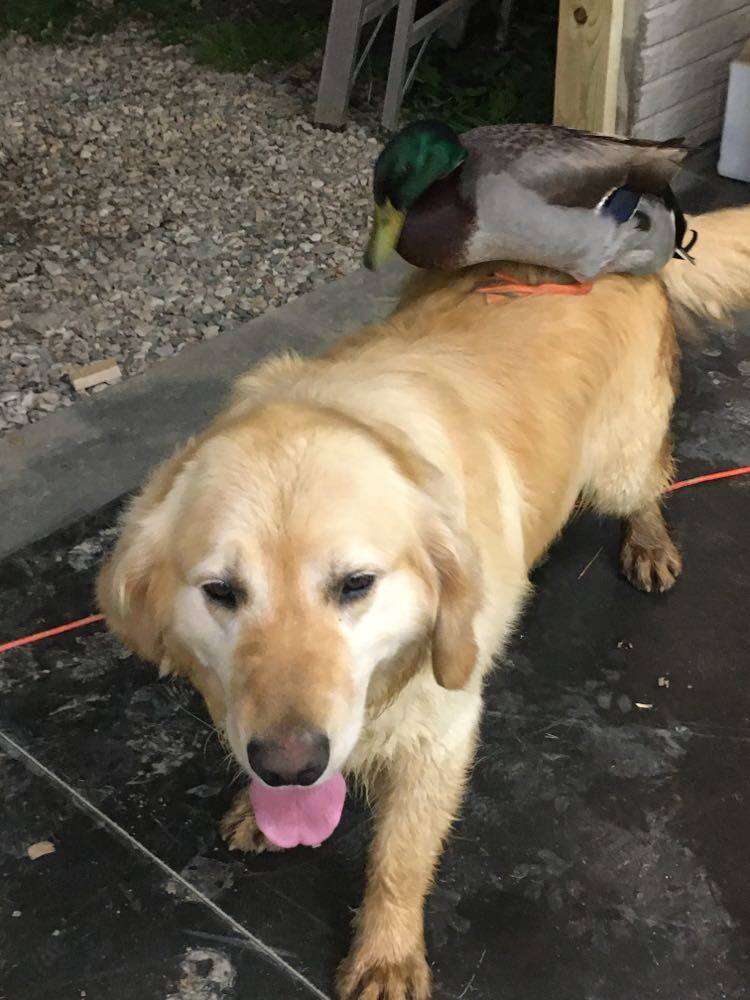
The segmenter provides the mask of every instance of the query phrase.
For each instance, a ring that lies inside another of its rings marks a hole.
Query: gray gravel
[[[117,360],[126,378],[197,340],[207,339],[359,266],[368,223],[371,167],[379,145],[364,127],[352,124],[340,134],[313,128],[308,119],[309,105],[292,90],[245,75],[216,73],[192,64],[183,48],[159,48],[139,28],[129,27],[101,39],[53,48],[33,45],[16,36],[0,44],[0,434],[71,403],[75,396],[67,374],[71,366],[107,358]]]

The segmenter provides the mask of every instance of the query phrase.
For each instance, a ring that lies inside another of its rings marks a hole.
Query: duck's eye
[[[241,596],[240,590],[225,580],[213,580],[202,584],[201,588],[205,596],[212,602],[226,608],[232,609],[236,608]]]
[[[341,603],[349,603],[362,598],[368,594],[373,588],[376,578],[374,574],[366,573],[358,573],[350,575],[343,580],[340,586],[339,595]]]

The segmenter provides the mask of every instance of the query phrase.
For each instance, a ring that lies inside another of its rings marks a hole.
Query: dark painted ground
[[[617,527],[587,518],[576,520],[536,576],[537,591],[505,662],[489,684],[483,744],[462,820],[450,844],[428,910],[429,947],[439,1000],[738,1000],[750,996],[750,698],[747,643],[750,596],[750,477],[686,490],[669,500],[669,515],[685,555],[685,574],[672,594],[659,598],[638,594],[616,576]],[[160,681],[103,632],[91,628],[0,656],[0,730],[143,845],[128,843],[2,742],[0,752],[0,997],[9,1000],[284,1000],[330,994],[332,973],[347,944],[350,909],[359,898],[368,821],[364,811],[352,808],[332,840],[319,849],[245,860],[227,852],[217,839],[216,822],[231,798],[231,774],[196,698],[181,684]],[[690,350],[676,425],[683,476],[750,462],[750,334],[730,331]],[[92,607],[91,584],[103,549],[112,542],[113,507],[0,563],[0,641],[88,613]],[[220,908],[196,900],[145,852],[150,851]],[[43,839],[56,844],[55,854],[31,862],[25,847]],[[269,961],[249,935],[278,952],[278,962]]]

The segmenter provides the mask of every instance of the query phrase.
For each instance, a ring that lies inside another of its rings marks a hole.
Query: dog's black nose
[[[273,739],[252,739],[247,746],[248,760],[255,774],[270,786],[293,785],[312,785],[323,773],[328,765],[330,750],[328,737],[316,730],[296,730]]]

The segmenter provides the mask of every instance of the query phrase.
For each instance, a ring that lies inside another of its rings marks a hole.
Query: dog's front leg
[[[444,840],[458,808],[473,755],[481,699],[477,695],[475,711],[468,713],[464,733],[448,745],[417,741],[390,759],[378,787],[375,811],[375,832],[368,859],[368,876],[365,897],[355,921],[355,937],[350,953],[338,971],[338,989],[341,1000],[428,1000],[431,994],[430,973],[425,956],[423,907]]]

